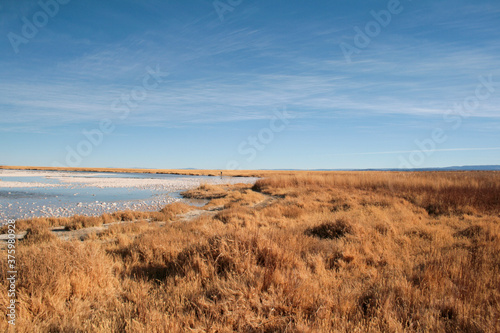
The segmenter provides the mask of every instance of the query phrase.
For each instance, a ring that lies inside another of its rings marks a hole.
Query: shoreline
[[[127,173],[150,174],[168,174],[175,175],[198,176],[206,176],[219,177],[222,171],[223,176],[238,177],[261,177],[265,175],[285,174],[289,174],[297,172],[311,172],[309,171],[291,171],[269,170],[234,170],[212,169],[168,169],[128,168],[101,168],[79,167],[54,167],[32,166],[4,166],[0,165],[0,170],[15,170],[38,171],[49,171],[72,172],[91,172],[114,173]]]
[[[434,168],[424,169],[379,169],[339,170],[275,170],[237,170],[215,169],[161,169],[139,168],[111,168],[89,167],[55,167],[33,166],[10,166],[0,165],[0,170],[39,171],[58,172],[84,172],[138,174],[174,175],[185,176],[199,176],[220,177],[222,172],[222,177],[251,177],[262,178],[276,176],[305,176],[314,175],[337,174],[341,175],[354,173],[361,174],[400,173],[405,174],[418,173],[422,174],[443,173],[500,173],[500,170],[494,169],[445,169]]]
[[[208,178],[189,175],[182,176],[165,174],[153,177],[129,177],[130,174],[102,173],[97,172],[72,174],[62,171],[14,170],[2,169],[0,173],[0,218],[26,219],[40,217],[68,217],[76,215],[93,216],[127,210],[138,211],[155,211],[168,204],[179,201],[184,202],[190,201],[180,197],[180,192],[195,188],[203,183],[212,184],[254,183],[258,178],[239,178],[225,177],[221,179],[217,177]]]

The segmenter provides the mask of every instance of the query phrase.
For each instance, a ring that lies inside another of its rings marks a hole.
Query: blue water
[[[185,183],[194,184],[218,182],[226,183],[231,182],[252,182],[256,179],[246,178],[240,178],[236,180],[226,176],[223,181],[219,177],[160,174],[122,173],[68,172],[40,172],[40,176],[33,176],[34,171],[26,171],[27,177],[8,176],[8,172],[0,171],[0,180],[6,182],[36,183],[47,184],[47,186],[39,187],[22,187],[0,188],[0,219],[15,218],[25,218],[39,216],[68,216],[76,214],[99,215],[103,213],[129,209],[136,210],[157,210],[174,201],[182,198],[180,192],[186,189]],[[187,182],[178,182],[170,187],[155,186],[129,187],[94,187],[76,182],[67,182],[73,177],[103,179],[115,178],[156,179],[183,179]],[[186,203],[194,205],[202,205],[207,202],[203,200],[191,200]],[[64,178],[65,182],[61,182],[58,178]]]
[[[65,175],[74,175],[74,177],[99,178],[125,178],[148,179],[162,179],[183,178],[190,177],[188,178],[207,179],[212,179],[215,177],[209,176],[189,176],[185,175],[165,174],[159,174],[137,173],[101,173],[91,172],[73,171],[68,172],[64,172]],[[58,174],[60,172],[53,172]],[[0,176],[1,179],[1,173]]]
[[[59,187],[53,188],[27,188],[22,187],[13,189],[0,189],[0,204],[10,202],[15,199],[18,202],[24,200],[32,201],[35,200],[43,205],[44,201],[48,201],[85,202],[92,202],[96,201],[105,202],[109,201],[136,200],[146,199],[150,197],[154,194],[152,190],[120,188],[97,188],[93,187],[75,188],[63,188]]]
[[[30,183],[34,182],[48,184],[56,184],[60,183],[59,180],[51,178],[43,177],[39,176],[27,177],[18,177],[2,176],[2,174],[0,174],[0,179],[4,180],[2,181],[6,181],[25,182]]]

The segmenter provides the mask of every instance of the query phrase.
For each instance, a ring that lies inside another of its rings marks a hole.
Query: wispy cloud
[[[353,64],[347,65],[339,54],[337,45],[331,44],[331,52],[327,52],[326,42],[345,28],[346,20],[341,20],[320,34],[322,22],[305,22],[303,30],[311,35],[305,34],[288,37],[284,31],[269,33],[263,29],[236,25],[230,29],[213,28],[209,34],[199,30],[212,18],[208,15],[197,20],[167,32],[153,30],[144,32],[110,44],[94,44],[90,52],[53,63],[46,68],[38,67],[36,73],[27,78],[22,69],[9,69],[12,75],[0,77],[0,107],[2,130],[22,126],[43,127],[96,121],[109,116],[112,102],[141,82],[146,66],[160,65],[162,70],[171,72],[172,76],[133,110],[128,120],[130,124],[145,126],[177,126],[181,123],[207,123],[267,119],[275,106],[286,104],[302,118],[319,120],[344,115],[355,117],[366,115],[379,115],[440,116],[448,109],[474,92],[478,76],[491,74],[500,82],[500,61],[497,55],[500,50],[498,45],[487,42],[482,47],[472,48],[463,43],[443,42],[419,38],[388,27],[386,38],[373,43]],[[500,98],[498,94],[489,100],[482,102],[474,117],[498,118]],[[410,28],[419,18],[401,21],[403,27]],[[256,11],[250,6],[234,17]],[[474,7],[480,14],[489,8]],[[195,38],[201,33],[204,38]]]

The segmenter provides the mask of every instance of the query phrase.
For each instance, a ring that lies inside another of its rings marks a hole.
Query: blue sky
[[[500,5],[499,1],[409,1],[265,1],[235,0],[205,1],[61,0],[21,1],[7,0],[0,3],[0,164],[51,166],[250,169],[271,168],[381,168],[500,164]]]

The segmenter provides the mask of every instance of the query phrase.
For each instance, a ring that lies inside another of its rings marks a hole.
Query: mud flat
[[[89,215],[100,215],[104,213],[130,209],[135,210],[157,210],[167,204],[180,200],[185,200],[180,197],[179,192],[196,187],[202,184],[215,184],[254,183],[258,178],[246,177],[224,177],[165,175],[83,172],[35,171],[13,170],[0,170],[0,219],[60,216],[71,216],[76,214]],[[199,205],[204,202],[194,202]]]

